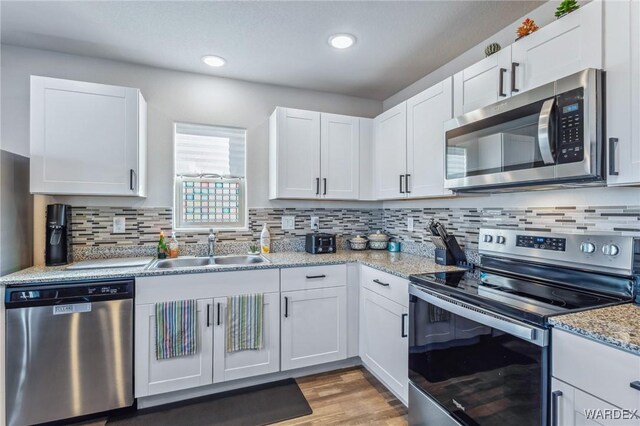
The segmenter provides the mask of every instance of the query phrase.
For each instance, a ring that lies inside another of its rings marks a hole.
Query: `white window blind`
[[[179,229],[236,228],[246,228],[246,186],[245,171],[246,131],[242,129],[192,124],[178,123],[175,128],[175,191],[174,226]]]

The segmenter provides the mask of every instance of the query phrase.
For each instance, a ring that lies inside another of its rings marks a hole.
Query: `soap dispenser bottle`
[[[263,228],[260,235],[260,249],[262,254],[266,254],[270,253],[270,245],[271,239],[269,230],[266,223],[264,223]]]
[[[169,243],[169,257],[172,258],[177,258],[179,255],[179,245],[178,241],[176,237],[175,230],[174,232],[173,230],[171,239]]]

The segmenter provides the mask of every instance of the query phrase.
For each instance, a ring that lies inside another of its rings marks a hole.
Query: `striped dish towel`
[[[167,359],[181,356],[192,355],[197,352],[197,304],[196,300],[185,300],[159,303],[155,304],[156,324],[156,360]]]
[[[246,350],[255,350],[262,349],[263,345],[263,314],[264,294],[252,294],[250,295],[244,295],[232,296],[227,298],[227,317],[226,340],[226,352],[232,352]]]

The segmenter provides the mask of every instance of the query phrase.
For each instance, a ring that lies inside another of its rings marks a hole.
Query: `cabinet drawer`
[[[347,278],[347,273],[346,264],[340,265],[332,265],[281,269],[281,291],[302,290],[342,286],[346,286]]]
[[[406,307],[408,306],[408,281],[404,279],[366,266],[362,266],[361,269],[360,281],[363,288],[366,288],[374,292]]]
[[[631,388],[629,383],[640,380],[640,357],[606,345],[555,328],[552,333],[552,375],[557,378],[618,407],[631,410],[640,409],[640,391]]]

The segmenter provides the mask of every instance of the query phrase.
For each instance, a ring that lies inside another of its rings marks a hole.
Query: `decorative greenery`
[[[536,24],[534,20],[527,18],[522,22],[522,25],[517,29],[516,33],[519,39],[520,38],[524,37],[538,30],[539,26]]]
[[[487,57],[492,55],[493,54],[494,54],[501,50],[501,48],[500,44],[496,43],[492,43],[485,47],[485,49],[484,52]]]
[[[577,2],[577,0],[562,0],[556,10],[555,14],[556,18],[559,18],[567,14],[576,10],[580,7]]]
[[[257,244],[251,244],[249,247],[250,254],[251,253],[257,253],[259,250],[259,248]]]

